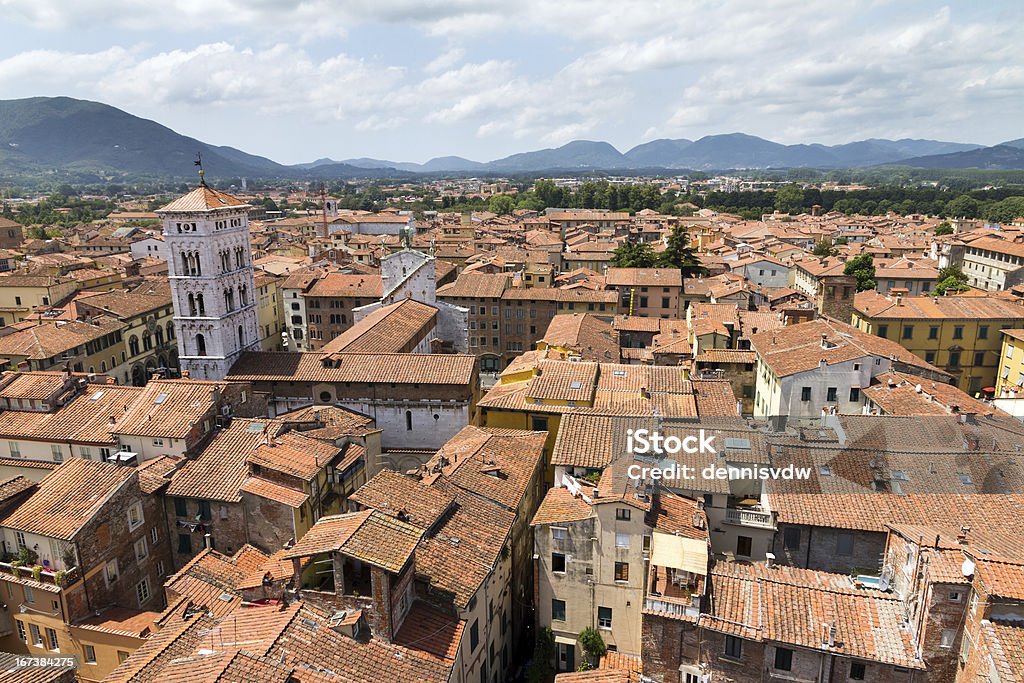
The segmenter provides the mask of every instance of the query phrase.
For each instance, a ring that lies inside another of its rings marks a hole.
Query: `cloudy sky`
[[[452,153],[481,161],[578,139],[606,140],[623,151],[646,140],[742,131],[781,142],[840,143],[870,137],[919,137],[990,144],[1024,136],[1024,8],[1019,0],[938,3],[913,0],[847,0],[843,2],[796,0],[343,0],[0,0],[0,98],[65,95],[105,102],[214,144],[227,144],[286,163],[365,156],[412,162]]]

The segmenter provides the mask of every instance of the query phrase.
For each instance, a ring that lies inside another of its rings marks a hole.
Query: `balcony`
[[[648,578],[648,591],[644,603],[644,610],[664,617],[685,620],[694,620],[699,617],[701,596],[704,590],[704,577],[696,574],[667,567],[651,565]]]
[[[772,515],[770,511],[758,507],[727,508],[725,522],[729,524],[756,528],[771,529],[775,528]]]
[[[668,617],[680,619],[696,619],[699,615],[699,608],[690,605],[655,597],[645,597],[644,609],[651,612],[657,612]]]
[[[40,567],[35,573],[32,566],[15,566],[10,562],[0,561],[0,574],[12,575],[20,579],[27,579],[66,588],[79,580],[79,571],[77,567],[64,571],[54,571]]]

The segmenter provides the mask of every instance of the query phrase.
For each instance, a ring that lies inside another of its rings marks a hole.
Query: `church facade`
[[[171,288],[181,372],[195,379],[222,380],[243,351],[259,349],[260,342],[257,318],[257,298],[251,254],[248,215],[249,205],[234,197],[211,188],[202,182],[197,188],[156,211],[163,221],[163,233]]]

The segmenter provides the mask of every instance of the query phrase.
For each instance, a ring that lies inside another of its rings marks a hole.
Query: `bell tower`
[[[248,218],[249,205],[232,196],[208,187],[200,169],[200,185],[193,190],[156,211],[163,221],[163,234],[167,256],[180,367],[195,379],[222,380],[243,350],[259,350],[260,342],[258,330],[254,276],[251,257]]]

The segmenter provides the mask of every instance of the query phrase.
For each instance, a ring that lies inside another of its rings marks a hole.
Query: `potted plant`
[[[59,570],[55,573],[53,578],[55,585],[59,586],[63,586],[66,578],[66,571],[62,570]]]
[[[42,565],[36,565],[33,566],[31,570],[32,578],[37,581],[40,581],[41,579],[43,569]]]

